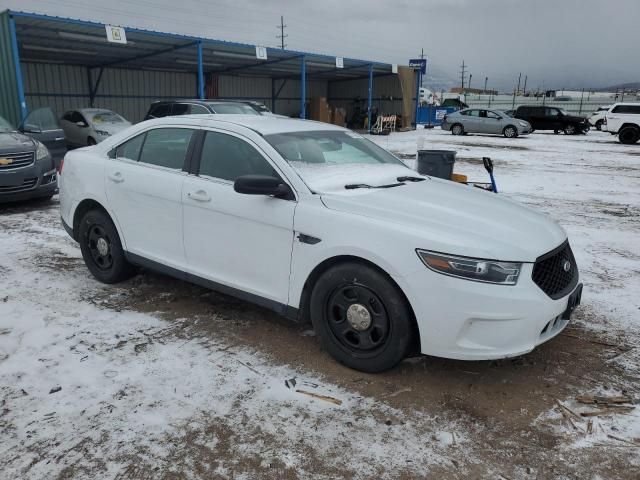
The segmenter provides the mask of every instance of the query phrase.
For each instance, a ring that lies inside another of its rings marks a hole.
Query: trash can
[[[453,168],[455,161],[456,151],[446,150],[419,150],[417,160],[417,169],[420,174],[431,176],[448,180],[450,180],[453,172]]]

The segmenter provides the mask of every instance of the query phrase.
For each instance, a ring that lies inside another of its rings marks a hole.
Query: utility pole
[[[526,74],[525,77],[523,89],[523,94],[526,94],[527,81],[528,77]]]
[[[466,70],[467,66],[465,64],[464,60],[462,61],[461,70],[461,90],[464,90],[464,86],[466,77]]]
[[[485,79],[483,93],[486,94],[487,88],[488,77],[485,77]]]
[[[288,26],[284,24],[284,20],[282,15],[281,17],[281,24],[275,28],[280,28],[280,35],[276,35],[276,38],[279,38],[281,41],[281,49],[283,49],[284,50],[287,45],[284,43],[284,39],[289,36],[284,34],[284,29]]]
[[[469,74],[469,76],[468,87],[467,87],[470,91],[471,87],[472,74]]]
[[[519,73],[519,75],[517,87],[517,93],[518,95],[520,91],[521,77],[521,73]]]

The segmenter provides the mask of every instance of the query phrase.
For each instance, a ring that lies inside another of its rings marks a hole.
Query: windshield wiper
[[[395,183],[393,184],[374,186],[366,184],[349,184],[345,185],[345,189],[351,189],[370,188],[368,189],[377,188],[390,188],[398,186],[404,185],[404,183]]]
[[[408,181],[413,182],[418,182],[423,181],[426,179],[424,177],[406,176],[399,176],[401,177],[397,177],[397,181],[400,182],[404,182]]]

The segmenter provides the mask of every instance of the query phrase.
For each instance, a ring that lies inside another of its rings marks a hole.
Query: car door
[[[480,118],[480,110],[476,109],[466,110],[466,115],[461,117],[465,132],[475,133],[481,131]]]
[[[184,270],[186,266],[182,234],[182,204],[181,199],[183,183],[186,176],[184,168],[195,130],[189,128],[168,126],[148,130],[123,143],[110,152],[111,159],[105,169],[105,188],[110,207],[119,225],[128,252],[176,269]]]
[[[183,191],[185,248],[190,273],[225,286],[244,291],[254,296],[252,300],[260,304],[265,298],[285,305],[288,300],[289,278],[293,236],[293,224],[296,201],[267,196],[239,194],[234,189],[233,182],[242,175],[255,174],[283,177],[259,147],[248,139],[232,132],[207,130],[204,135],[198,167],[194,174],[186,177]]]
[[[488,110],[486,112],[486,117],[484,117],[484,133],[497,134],[502,134],[503,129],[506,125],[506,120],[502,119],[504,118],[496,112]]]
[[[34,110],[28,115],[20,126],[19,130],[29,136],[41,142],[49,149],[57,169],[59,166],[60,162],[67,150],[64,130],[62,130],[52,109],[47,107]]]

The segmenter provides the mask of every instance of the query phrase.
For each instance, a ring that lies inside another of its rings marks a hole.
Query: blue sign
[[[423,75],[426,74],[426,69],[427,59],[417,58],[419,59],[410,59],[409,62],[409,67],[414,69],[415,70],[419,70]]]

